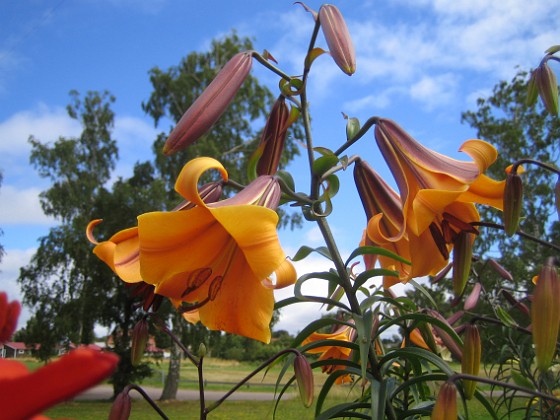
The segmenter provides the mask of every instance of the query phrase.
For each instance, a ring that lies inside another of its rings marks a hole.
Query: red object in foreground
[[[81,348],[71,352],[35,371],[29,372],[25,365],[14,360],[0,359],[0,416],[4,419],[27,419],[58,403],[68,399],[91,387],[112,374],[116,367],[119,359],[116,354],[85,348]]]

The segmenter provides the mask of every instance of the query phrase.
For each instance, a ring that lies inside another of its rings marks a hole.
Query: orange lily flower
[[[146,213],[138,217],[139,225],[136,231],[125,230],[114,235],[111,240],[114,244],[102,259],[125,281],[142,281],[155,286],[154,293],[168,297],[193,321],[198,318],[208,328],[238,334],[265,342],[270,342],[270,324],[274,303],[273,289],[295,283],[296,272],[281,248],[276,231],[279,216],[272,210],[277,207],[280,195],[279,185],[272,176],[261,176],[234,197],[215,203],[205,203],[197,188],[198,180],[206,170],[217,169],[227,181],[227,172],[219,162],[210,158],[197,158],[186,164],[178,178],[174,188],[194,206],[186,211],[158,212]],[[129,261],[122,256],[127,253],[129,257],[138,254],[138,261],[129,267],[124,264],[117,268],[115,261]],[[272,284],[267,276],[276,273],[276,283]],[[101,242],[95,249],[105,245]],[[114,238],[124,240],[117,243]]]
[[[356,330],[352,327],[348,325],[342,325],[332,333],[313,333],[303,341],[302,345],[312,343],[321,340],[339,340],[349,342],[353,342],[356,337]],[[329,346],[327,345],[307,350],[306,353],[316,354],[320,354],[319,360],[337,359],[348,360],[352,352],[351,348],[339,346]],[[331,365],[326,365],[322,366],[322,372],[329,374],[337,370],[341,370],[345,369],[345,365],[338,365],[334,363]],[[352,382],[352,379],[350,375],[344,375],[336,378],[336,384]]]
[[[490,205],[501,210],[503,206],[504,181],[498,182],[482,174],[496,160],[497,152],[493,146],[481,140],[469,140],[459,148],[474,159],[470,162],[459,161],[440,154],[425,147],[412,138],[393,121],[380,118],[375,129],[376,141],[396,180],[400,192],[403,220],[398,226],[398,231],[388,238],[380,225],[383,216],[371,221],[368,227],[368,233],[374,242],[381,238],[395,242],[398,241],[408,233],[411,249],[416,250],[423,256],[415,259],[419,262],[433,259],[434,255],[426,253],[426,242],[420,239],[423,234],[428,232],[443,258],[447,260],[457,234],[461,232],[477,233],[470,223],[479,221],[480,217],[474,203]]]
[[[400,282],[405,283],[414,278],[437,273],[446,265],[446,261],[438,251],[435,243],[427,232],[422,233],[418,239],[411,231],[406,231],[400,236],[399,232],[404,223],[401,201],[397,193],[364,161],[357,161],[354,168],[354,179],[368,219],[368,231],[376,228],[376,236],[365,235],[362,244],[378,246],[388,250],[411,262],[411,265],[406,264],[385,256],[368,255],[366,260],[366,269],[373,268],[377,259],[382,268],[398,271],[398,277],[390,276],[384,276],[383,281],[384,288],[388,288]],[[424,253],[411,252],[415,249],[424,249]],[[425,258],[425,253],[431,254],[431,258]],[[421,243],[422,248],[415,248]]]

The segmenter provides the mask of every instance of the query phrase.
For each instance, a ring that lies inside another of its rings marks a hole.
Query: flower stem
[[[165,414],[159,407],[150,397],[141,387],[135,384],[130,384],[124,389],[128,392],[127,393],[132,389],[136,390],[151,406],[160,416],[163,419],[167,420],[169,419]]]

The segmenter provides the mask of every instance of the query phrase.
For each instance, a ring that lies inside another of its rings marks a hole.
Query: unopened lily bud
[[[453,289],[455,296],[461,296],[466,285],[470,273],[472,258],[472,252],[473,236],[469,232],[461,231],[457,236],[454,242],[453,255]]]
[[[489,259],[488,262],[491,268],[499,275],[504,279],[509,281],[513,281],[513,277],[509,271],[508,271],[494,259]]]
[[[458,418],[457,409],[457,390],[455,384],[452,382],[446,382],[441,387],[439,391],[438,396],[431,415],[431,420],[455,420]]]
[[[555,73],[553,71],[548,65],[545,60],[536,70],[536,74],[535,75],[540,96],[548,112],[555,116],[559,113],[558,98],[558,85]]]
[[[530,80],[529,78],[528,85],[526,104],[529,106],[533,106],[536,102],[538,98],[538,84],[536,79],[537,71],[538,70],[533,70],[531,73]]]
[[[16,328],[19,315],[21,311],[21,306],[19,302],[14,300],[15,301],[8,302],[7,294],[1,291],[0,296],[0,344],[9,341],[14,332]]]
[[[285,97],[281,95],[276,101],[267,120],[257,151],[257,153],[262,153],[257,164],[257,175],[273,175],[277,171],[284,147],[287,131],[293,121],[290,121],[290,112],[285,102]]]
[[[312,405],[314,396],[314,379],[312,370],[310,365],[308,361],[304,355],[298,354],[294,361],[294,369],[295,375],[299,390],[301,399],[305,407],[309,407]]]
[[[232,57],[220,71],[216,77],[187,110],[170,134],[162,150],[165,155],[170,155],[192,144],[212,127],[224,112],[247,77],[252,67],[252,52],[241,52]]]
[[[448,332],[434,323],[432,325],[439,338],[440,338],[443,344],[451,353],[457,360],[462,361],[462,352],[459,346],[455,340],[451,337]],[[438,312],[434,310],[428,310],[428,313],[433,317],[439,320],[445,324],[451,329],[451,327],[445,318]]]
[[[477,376],[480,368],[481,352],[481,341],[478,329],[476,325],[468,324],[465,329],[462,365],[462,373]],[[470,400],[473,396],[476,389],[476,381],[464,380],[463,384],[466,398]]]
[[[431,279],[431,283],[435,284],[436,283],[437,283],[446,277],[447,274],[449,273],[453,266],[453,263],[451,263],[446,266],[446,267],[433,277]]]
[[[134,328],[132,333],[131,354],[131,362],[133,366],[137,366],[140,363],[145,351],[148,339],[149,333],[148,324],[147,319],[143,318],[137,322]]]
[[[129,395],[128,389],[126,389],[117,395],[113,403],[111,409],[109,416],[109,420],[126,420],[129,418],[131,411],[131,399]]]
[[[532,333],[537,361],[537,366],[542,372],[547,370],[556,352],[556,347],[558,335],[558,330],[560,326],[560,287],[557,270],[554,264],[553,260],[549,259],[545,264],[540,272],[533,294],[533,299],[531,307]]]
[[[525,314],[525,315],[530,316],[530,312],[528,307],[523,303],[518,300],[508,291],[504,289],[503,288],[501,292],[504,297],[511,305]]]
[[[521,178],[517,173],[508,173],[506,178],[503,202],[503,215],[504,229],[507,235],[511,236],[516,232],[519,222],[522,208],[523,186]]]
[[[330,53],[338,67],[346,74],[351,75],[356,71],[356,64],[355,49],[346,24],[342,15],[337,7],[333,5],[327,4],[320,7],[318,16]]]
[[[482,287],[481,283],[477,282],[473,287],[473,288],[471,292],[465,301],[464,306],[464,310],[469,311],[475,308],[478,302],[480,295]]]
[[[198,351],[198,357],[201,358],[205,357],[207,353],[207,349],[204,343],[200,343]]]

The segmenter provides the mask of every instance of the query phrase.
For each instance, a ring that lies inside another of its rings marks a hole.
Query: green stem
[[[285,354],[290,353],[294,353],[297,355],[302,355],[298,350],[291,348],[288,349],[285,349],[279,352],[264,362],[259,366],[251,373],[244,378],[223,396],[219,399],[206,408],[205,412],[208,413],[215,409],[222,404],[225,400],[254,376],[277,359]]]
[[[128,393],[133,389],[140,393],[141,395],[151,406],[160,416],[163,419],[167,420],[169,419],[166,415],[157,405],[143,389],[139,386],[135,384],[130,384],[122,391]]]
[[[553,249],[560,252],[560,246],[550,242],[545,241],[531,235],[520,230],[518,230],[514,233],[524,238],[528,239],[539,244]],[[502,225],[490,222],[485,222],[479,221],[481,222],[471,222],[470,224],[474,226],[481,226],[493,228],[503,230],[505,230],[504,226]]]
[[[345,266],[327,221],[325,217],[320,217],[316,220],[336,268],[337,272],[341,279],[341,286],[343,287],[353,313],[357,315],[361,315],[361,308],[352,287],[352,284]]]
[[[288,75],[273,65],[267,60],[263,58],[261,54],[257,53],[256,51],[252,51],[252,57],[256,59],[257,61],[270,70],[278,75],[283,79],[289,81],[293,78]]]
[[[201,357],[199,362],[197,366],[199,386],[199,394],[200,416],[200,420],[206,420],[208,411],[205,405],[204,383],[203,374],[203,357]]]
[[[361,138],[370,128],[378,122],[380,118],[375,116],[368,119],[352,139],[349,140],[345,143],[337,150],[333,153],[338,156],[342,153]]]
[[[517,174],[517,169],[520,165],[525,164],[533,164],[555,173],[560,176],[560,169],[557,168],[549,164],[544,163],[536,160],[525,158],[527,159],[522,159],[517,161],[512,165],[511,172],[515,174],[516,172]]]

